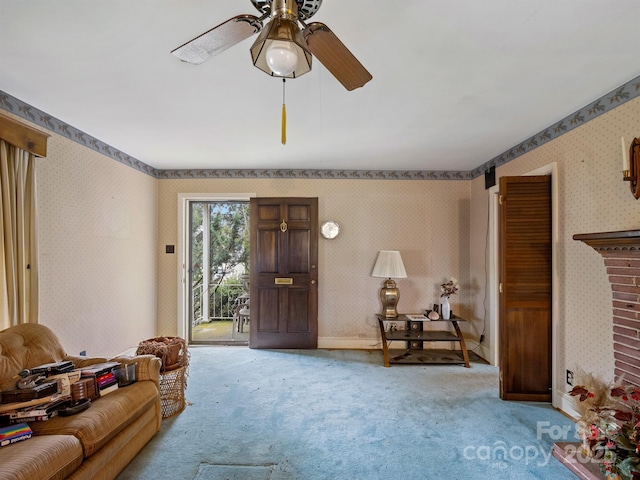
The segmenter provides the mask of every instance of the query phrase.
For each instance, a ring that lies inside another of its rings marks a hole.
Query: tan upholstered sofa
[[[15,387],[16,378],[11,378],[23,369],[57,361],[70,360],[78,367],[110,360],[128,364],[135,362],[137,382],[96,399],[87,410],[75,415],[66,417],[58,416],[43,422],[33,422],[29,424],[35,434],[30,439],[0,448],[0,480],[75,479],[113,479],[158,431],[161,425],[162,418],[159,388],[159,373],[161,362],[157,357],[150,355],[118,357],[112,359],[79,357],[67,355],[55,334],[46,326],[34,324],[25,324],[12,327],[0,332],[0,389],[5,390]]]

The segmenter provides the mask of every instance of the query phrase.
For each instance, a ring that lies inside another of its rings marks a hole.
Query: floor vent
[[[238,465],[201,463],[193,480],[209,480],[213,479],[236,480],[270,480],[275,464],[261,465]]]

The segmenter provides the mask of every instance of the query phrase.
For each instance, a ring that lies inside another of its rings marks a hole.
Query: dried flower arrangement
[[[577,398],[576,409],[580,415],[578,426],[584,454],[602,460],[601,467],[608,478],[615,478],[616,475],[625,480],[640,480],[640,388],[633,386],[623,385],[621,381],[608,383],[590,374],[580,372],[575,376],[579,384],[568,393]]]
[[[457,281],[454,277],[451,277],[450,281],[442,284],[441,287],[441,293],[442,291],[441,297],[447,297],[458,292],[459,288]]]

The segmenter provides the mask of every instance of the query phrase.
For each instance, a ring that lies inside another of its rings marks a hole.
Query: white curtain
[[[38,323],[38,281],[37,258],[35,156],[0,139],[0,224],[2,228],[0,239],[0,311],[1,317],[0,330],[21,323]]]

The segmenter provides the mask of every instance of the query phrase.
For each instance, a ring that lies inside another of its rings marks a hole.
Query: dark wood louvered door
[[[500,397],[506,400],[551,402],[552,334],[552,233],[551,176],[526,176],[521,177],[501,177],[500,182],[500,343]]]
[[[249,347],[254,348],[317,348],[318,276],[317,266],[318,250],[318,198],[286,198],[252,198],[251,205],[250,328]]]

